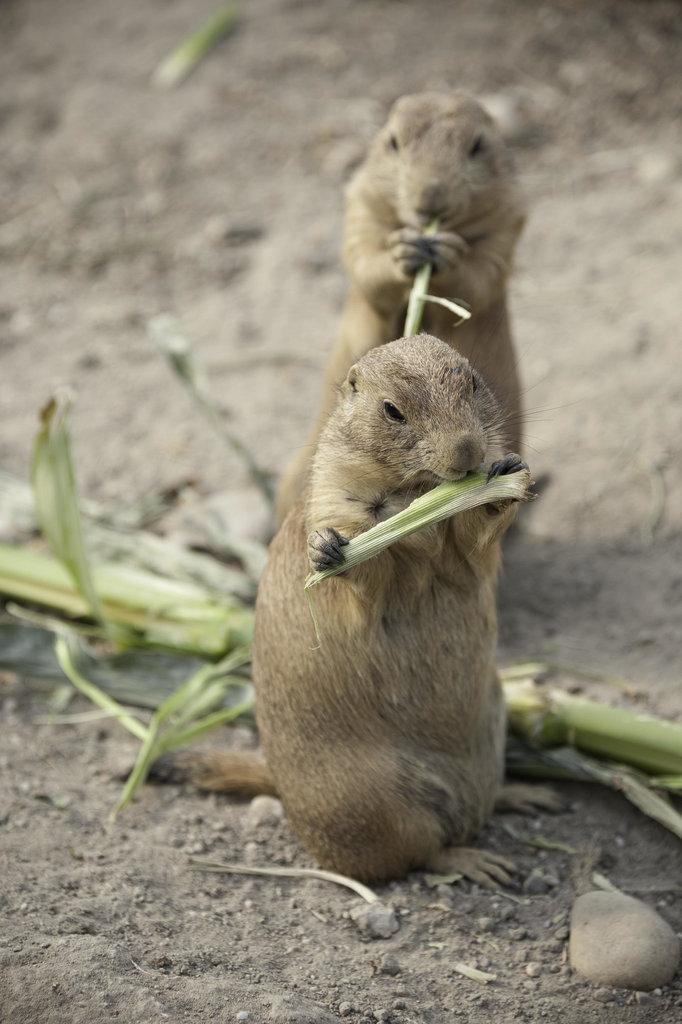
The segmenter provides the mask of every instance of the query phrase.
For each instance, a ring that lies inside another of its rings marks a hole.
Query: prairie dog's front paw
[[[344,554],[341,548],[348,544],[348,539],[343,537],[332,527],[326,527],[313,531],[308,538],[308,557],[312,571],[317,572],[336,567],[344,563]]]
[[[453,269],[458,259],[468,248],[467,243],[457,234],[450,232],[437,232],[431,235],[423,235],[416,229],[407,227],[394,231],[389,237],[390,251],[401,272],[408,277],[412,277],[424,264],[431,264],[436,274]]]
[[[486,504],[485,508],[489,515],[496,515],[511,508],[517,501],[531,502],[538,496],[530,490],[532,482],[529,467],[517,453],[510,453],[503,458],[493,463],[488,470],[487,478],[488,482],[497,478],[514,474],[522,473],[521,482],[524,489],[523,493],[517,497],[512,497]]]
[[[517,453],[510,453],[502,459],[495,462],[491,465],[487,475],[488,481],[496,477],[507,475],[521,471],[529,472],[529,468]]]

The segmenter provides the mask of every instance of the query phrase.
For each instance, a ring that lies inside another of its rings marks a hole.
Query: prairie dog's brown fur
[[[516,514],[512,504],[476,509],[415,533],[370,561],[316,587],[313,597],[323,640],[318,648],[302,583],[309,569],[336,557],[338,538],[350,538],[397,511],[435,484],[493,464],[503,456],[498,430],[499,406],[483,381],[464,358],[436,338],[417,336],[374,349],[350,370],[336,407],[321,435],[305,500],[296,503],[273,542],[258,595],[253,653],[258,725],[267,761],[291,825],[322,865],[364,880],[401,876],[410,869],[461,870],[483,879],[504,874],[495,856],[460,848],[486,821],[501,786],[505,729],[504,707],[494,661],[496,638],[496,589],[501,537]],[[501,471],[528,470],[511,455]]]
[[[425,305],[421,328],[452,345],[482,372],[500,401],[506,418],[508,444],[520,451],[521,405],[516,359],[509,326],[506,298],[506,282],[525,217],[525,205],[514,176],[510,155],[492,119],[475,99],[461,92],[446,95],[431,93],[403,96],[393,105],[386,124],[378,133],[365,160],[348,186],[343,258],[352,282],[338,334],[326,369],[320,413],[307,443],[282,477],[277,500],[278,523],[301,494],[318,434],[334,403],[336,391],[351,365],[370,349],[402,335],[408,296],[416,269],[427,261],[434,265],[429,292],[466,303],[472,311],[471,319],[456,326],[454,313],[430,302]],[[438,216],[438,234],[426,238],[424,228]]]

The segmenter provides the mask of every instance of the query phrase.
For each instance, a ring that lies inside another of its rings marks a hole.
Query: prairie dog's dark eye
[[[384,401],[383,406],[385,414],[389,420],[396,422],[405,422],[405,417],[395,405],[388,401]]]
[[[394,151],[398,151],[399,147],[398,142],[396,137],[393,133],[389,139],[389,145]]]
[[[475,156],[481,152],[483,148],[483,138],[479,133],[475,138],[471,146],[469,153],[470,156]]]

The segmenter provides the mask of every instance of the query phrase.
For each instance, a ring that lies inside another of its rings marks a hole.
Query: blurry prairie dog
[[[477,834],[503,793],[505,709],[495,665],[497,576],[500,562],[500,540],[516,514],[516,505],[507,501],[474,509],[415,533],[369,561],[315,587],[314,600],[323,638],[318,648],[303,585],[307,572],[343,560],[343,542],[404,507],[415,497],[444,480],[455,480],[476,469],[496,474],[520,472],[529,483],[529,471],[518,455],[506,455],[500,441],[498,404],[482,378],[458,352],[435,338],[421,335],[375,348],[350,369],[336,407],[322,431],[305,497],[295,504],[272,543],[258,594],[253,659],[257,719],[267,764],[252,754],[185,755],[184,776],[211,790],[278,793],[294,831],[322,865],[363,880],[385,880],[419,868],[445,873],[460,871],[483,884],[507,880],[511,865],[496,855],[462,846]],[[514,799],[529,800],[524,788]]]
[[[519,451],[522,429],[519,381],[507,310],[506,285],[516,245],[525,221],[525,205],[514,176],[511,158],[492,119],[475,99],[464,93],[445,94],[429,93],[403,96],[396,102],[347,190],[343,258],[351,280],[351,288],[325,374],[320,411],[310,437],[281,479],[277,500],[278,524],[301,493],[319,432],[334,403],[336,390],[354,361],[370,349],[402,335],[408,297],[416,270],[427,261],[434,266],[429,290],[433,294],[465,302],[472,312],[471,319],[458,325],[453,313],[431,302],[425,305],[421,328],[451,344],[484,374],[505,412],[508,444]],[[428,237],[422,232],[436,216],[440,225],[437,233]]]

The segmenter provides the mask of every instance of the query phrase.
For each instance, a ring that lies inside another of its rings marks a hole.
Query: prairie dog
[[[314,599],[323,639],[318,649],[302,584],[309,569],[342,560],[344,541],[405,507],[412,499],[443,480],[455,480],[474,470],[530,473],[517,455],[506,455],[501,443],[499,406],[480,374],[450,346],[432,337],[421,335],[374,348],[349,370],[336,407],[322,431],[304,498],[295,504],[273,542],[257,599],[253,662],[258,724],[268,766],[292,827],[322,865],[367,881],[398,877],[415,868],[446,872],[461,870],[480,881],[506,880],[509,865],[494,855],[461,847],[484,825],[500,792],[504,762],[505,710],[495,665],[496,627],[496,583],[500,561],[500,539],[515,516],[516,505],[507,502],[475,509],[415,533],[367,562],[314,588]]]
[[[277,496],[277,523],[301,494],[319,432],[334,403],[336,391],[351,365],[368,350],[402,335],[408,297],[416,270],[426,262],[433,264],[430,293],[464,302],[471,309],[471,319],[458,325],[452,312],[430,302],[425,305],[421,328],[453,346],[484,374],[504,411],[507,444],[518,451],[522,432],[520,386],[507,309],[506,288],[516,245],[526,219],[525,204],[514,176],[511,157],[493,120],[476,100],[462,91],[451,94],[427,93],[403,96],[393,105],[388,118],[347,189],[343,260],[352,281],[338,335],[326,368],[320,412],[309,439],[282,477]],[[437,216],[439,225],[436,235],[424,235],[425,227]]]
[[[421,530],[368,561],[315,587],[314,600],[323,641],[318,646],[303,586],[308,570],[342,562],[345,541],[405,507],[410,501],[443,480],[456,480],[477,469],[493,475],[518,472],[530,483],[529,470],[517,454],[506,454],[501,439],[499,405],[480,374],[454,349],[434,337],[419,335],[374,348],[349,370],[335,408],[322,431],[304,497],[295,504],[272,543],[257,599],[253,657],[256,715],[265,757],[232,751],[164,757],[156,764],[155,777],[176,782],[188,777],[202,788],[252,795],[261,791],[280,795],[290,824],[321,865],[365,881],[383,881],[421,868],[444,873],[460,871],[484,886],[508,881],[512,865],[498,855],[467,847],[495,806],[526,810],[531,802],[557,809],[552,793],[523,786],[503,787],[505,708],[495,665],[497,627],[496,590],[502,536],[516,515],[516,504],[507,501],[476,508]]]

